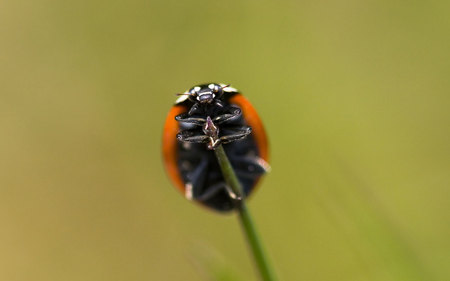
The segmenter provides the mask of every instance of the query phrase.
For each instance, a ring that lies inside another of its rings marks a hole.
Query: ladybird
[[[213,150],[221,143],[229,159],[243,188],[243,196],[247,197],[253,190],[262,176],[269,170],[268,157],[268,140],[262,123],[255,109],[239,91],[229,85],[212,83],[195,86],[181,94],[170,111],[165,122],[162,141],[163,158],[164,164],[170,179],[177,188],[187,198],[219,212],[232,211],[238,207],[238,200],[226,183]],[[216,134],[216,138],[213,142],[207,131],[210,126],[214,127]]]

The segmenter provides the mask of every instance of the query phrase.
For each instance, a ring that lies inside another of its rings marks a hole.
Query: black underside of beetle
[[[235,209],[237,205],[235,199],[232,199],[226,189],[226,184],[216,157],[214,151],[207,149],[206,143],[178,142],[178,168],[185,184],[192,186],[192,199],[218,211],[229,211]],[[246,137],[229,143],[223,144],[224,149],[231,163],[242,186],[245,197],[249,194],[265,170],[260,164],[259,150],[252,135],[251,134]],[[225,122],[219,125],[220,135],[224,135],[237,129],[248,127],[241,113],[240,115]],[[205,112],[199,113],[198,118],[206,118],[206,114],[212,118],[229,111],[230,107],[236,107],[225,102],[224,107],[220,108],[215,107],[210,109],[205,108]],[[188,131],[194,134],[203,134],[201,127],[189,123],[179,122],[181,133]],[[192,104],[185,103],[187,111]],[[224,95],[224,99],[230,96]]]
[[[184,182],[192,184],[193,199],[202,203],[211,208],[221,211],[228,211],[234,209],[235,205],[234,199],[231,199],[225,187],[226,184],[221,172],[217,159],[213,150],[208,150],[205,144],[183,143],[179,143],[178,147],[179,151],[178,164]],[[256,162],[258,159],[258,150],[251,136],[245,139],[223,145],[225,151],[230,161],[243,188],[244,195],[247,196],[255,185],[257,181],[264,171]]]

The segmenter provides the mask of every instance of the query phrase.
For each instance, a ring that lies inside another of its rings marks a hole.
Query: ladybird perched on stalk
[[[227,155],[243,188],[243,196],[247,197],[256,186],[261,176],[268,171],[268,144],[266,134],[260,118],[253,107],[236,89],[224,84],[209,83],[196,86],[181,94],[168,114],[163,131],[163,153],[164,163],[169,176],[177,188],[184,194],[187,199],[197,201],[203,205],[218,211],[230,211],[237,208],[239,199],[226,183],[213,150],[218,146],[222,144]]]

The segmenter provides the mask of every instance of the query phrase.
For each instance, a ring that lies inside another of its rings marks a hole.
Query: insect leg
[[[176,116],[175,115],[175,120],[179,122],[188,123],[193,124],[199,126],[203,126],[203,125],[206,121],[206,119],[198,117],[190,117],[188,114],[184,113],[183,113]]]
[[[232,130],[228,130],[230,131],[229,135],[228,133],[223,136],[219,138],[221,143],[228,143],[233,141],[242,139],[248,136],[251,132],[251,127],[245,126],[241,126],[243,127],[236,129]]]
[[[223,123],[231,119],[239,117],[242,113],[241,109],[239,107],[235,106],[230,106],[230,110],[229,113],[222,114],[217,116],[212,120],[217,124]]]

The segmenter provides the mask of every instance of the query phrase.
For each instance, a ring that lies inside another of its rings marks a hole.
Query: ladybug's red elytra
[[[163,134],[163,158],[166,169],[171,180],[187,199],[198,202],[205,206],[218,211],[224,212],[236,209],[238,205],[224,179],[219,165],[213,150],[217,145],[222,144],[242,186],[245,198],[252,192],[262,175],[268,171],[268,141],[263,125],[257,113],[251,104],[235,89],[225,84],[209,83],[193,87],[179,96],[166,118]],[[216,137],[213,142],[208,132],[208,126],[213,126]]]

